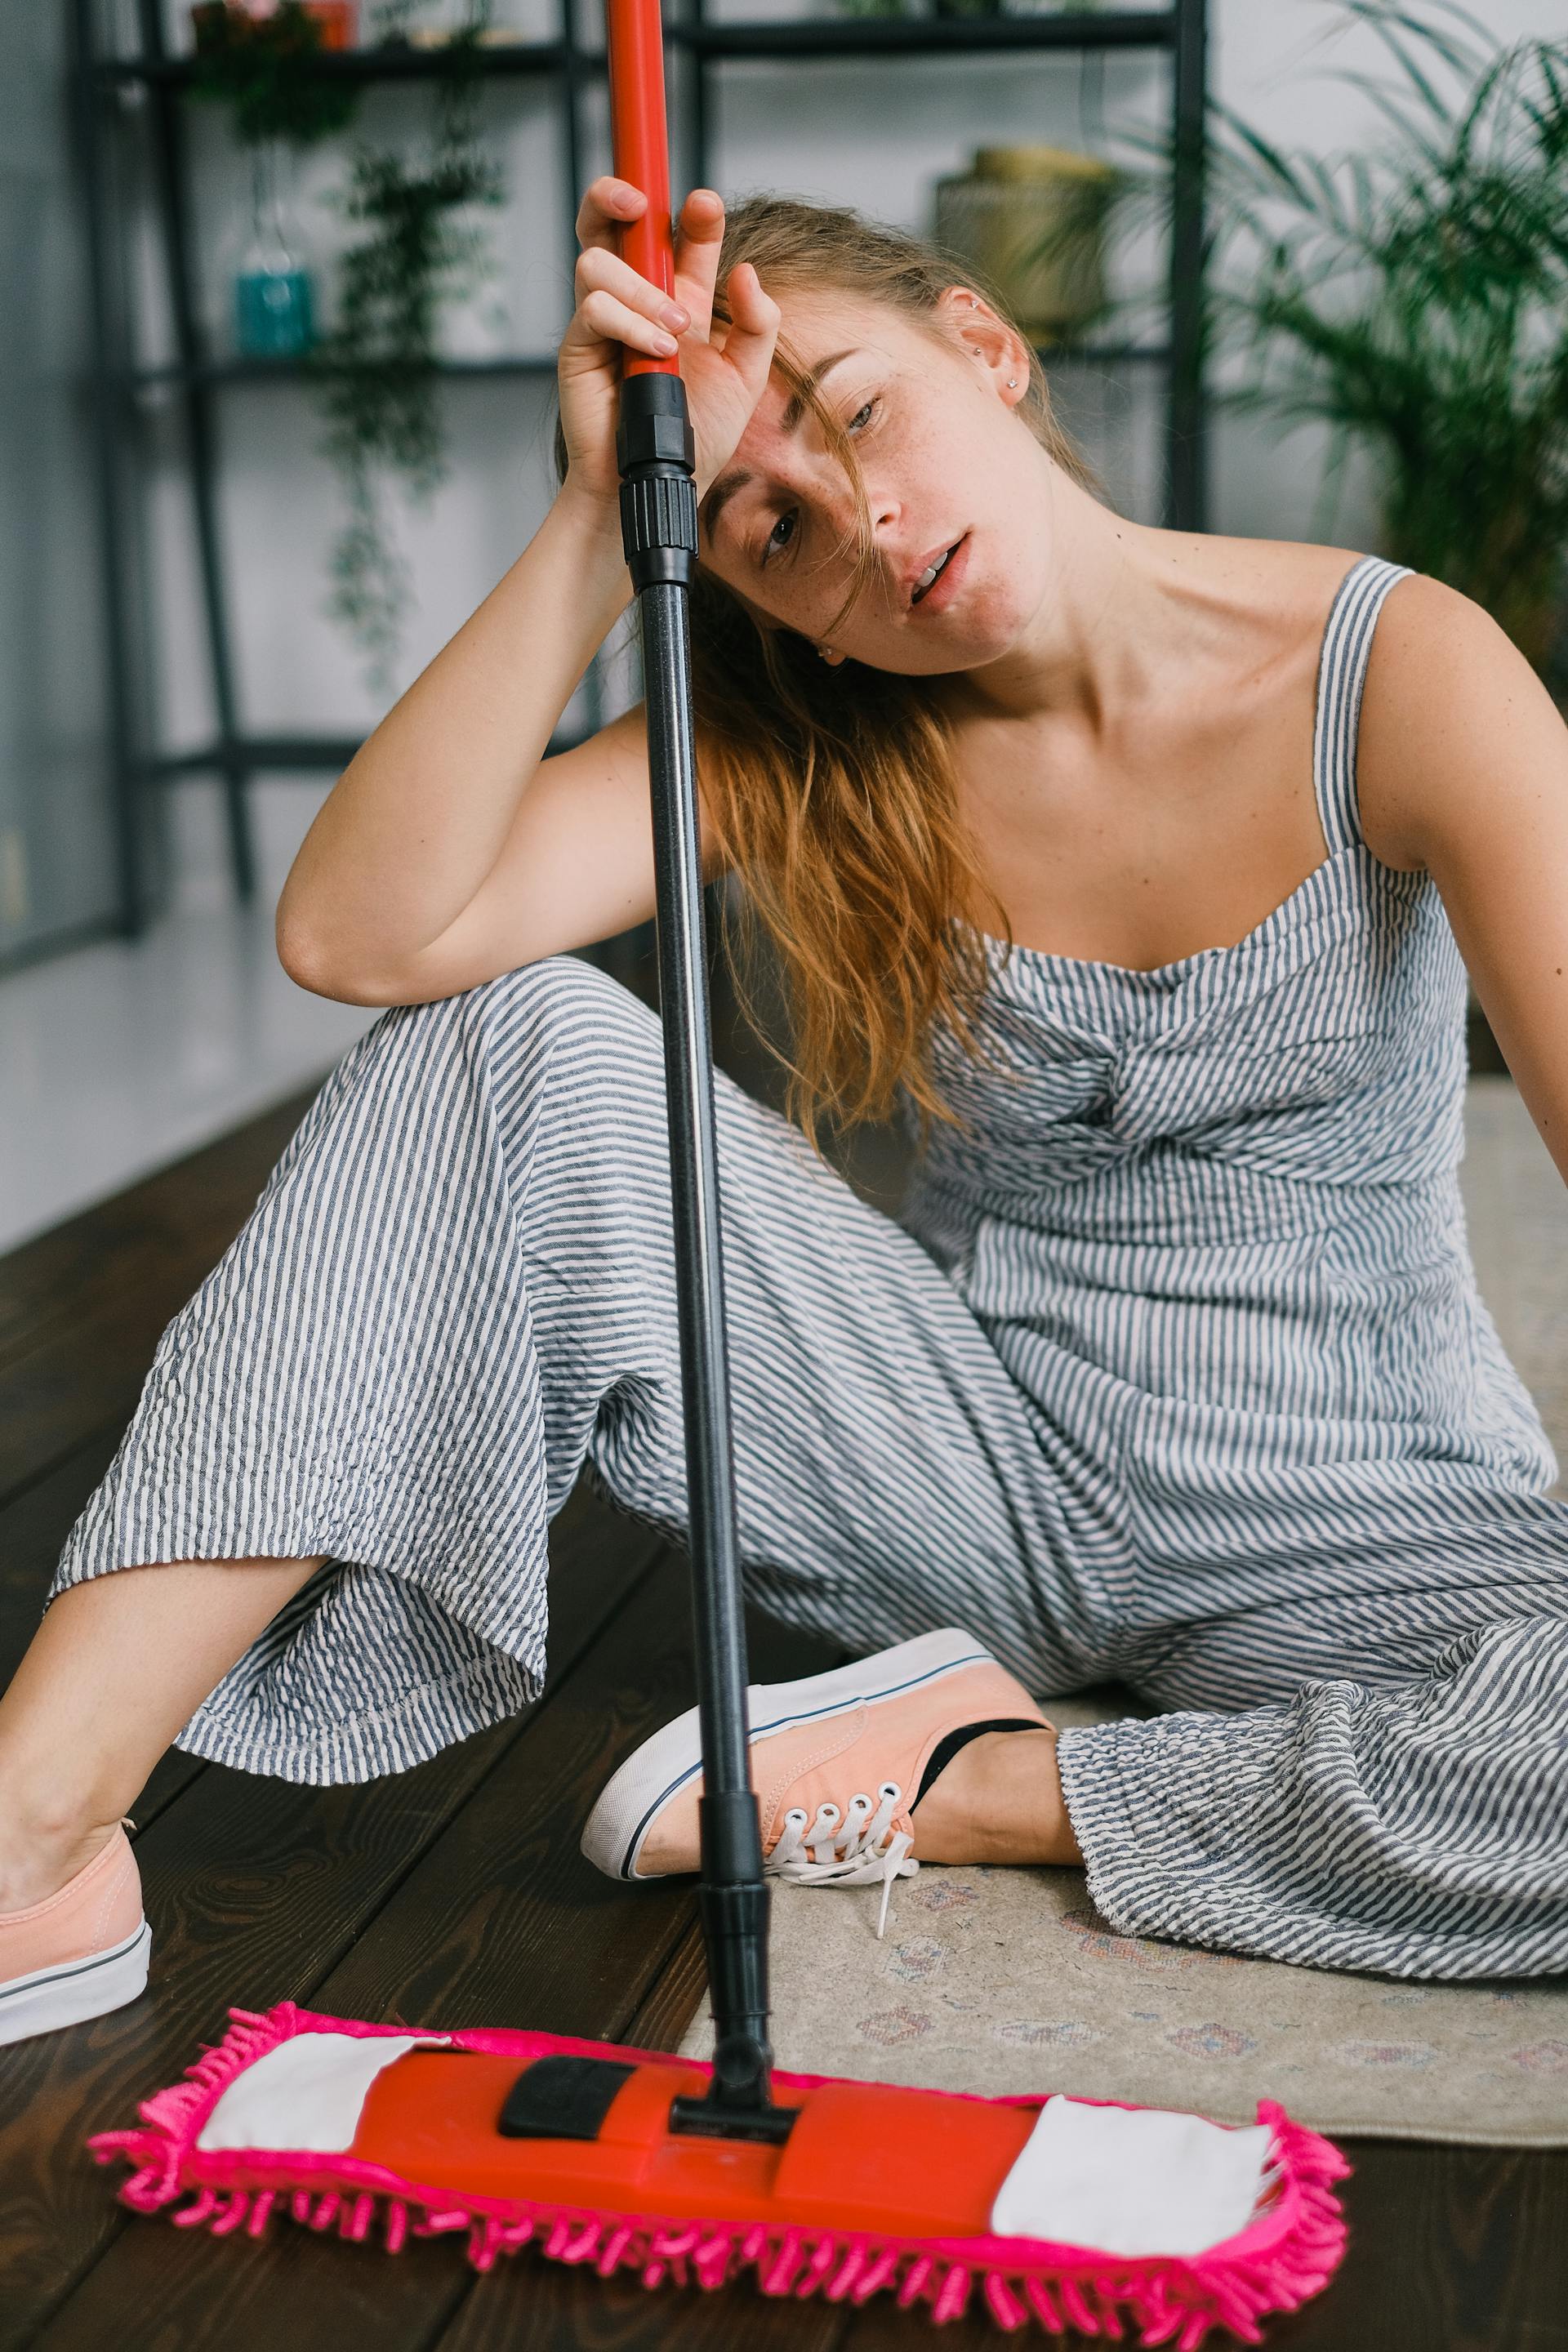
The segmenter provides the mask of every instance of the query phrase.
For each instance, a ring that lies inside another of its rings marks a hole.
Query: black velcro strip
[[[592,2141],[598,2137],[609,2107],[624,2084],[637,2069],[631,2063],[572,2053],[557,2053],[537,2059],[518,2077],[506,2099],[497,2127],[502,2137],[557,2138]]]

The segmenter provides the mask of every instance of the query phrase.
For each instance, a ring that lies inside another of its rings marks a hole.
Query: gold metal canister
[[[969,173],[938,179],[935,193],[935,231],[938,242],[970,263],[996,288],[1026,333],[1041,343],[1068,337],[1100,310],[1105,303],[1105,225],[1117,174],[1102,158],[1052,146],[980,147]]]

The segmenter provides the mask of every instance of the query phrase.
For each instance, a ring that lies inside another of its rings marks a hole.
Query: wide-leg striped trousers
[[[1130,1518],[1113,1486],[1002,1364],[984,1328],[931,1254],[821,1162],[793,1127],[718,1074],[716,1089],[742,1554],[750,1595],[774,1615],[866,1653],[942,1623],[966,1626],[1043,1698],[1121,1674],[1167,1714],[1061,1735],[1062,1779],[1096,1900],[1117,1927],[1323,1964],[1428,1976],[1568,1968],[1568,1609],[1558,1606],[1565,1523],[1542,1503],[1531,1572],[1485,1545],[1485,1507],[1430,1595],[1379,1632],[1351,1599],[1300,1591],[1227,1615],[1223,1578],[1173,1579],[1164,1649],[1122,1619]],[[330,1077],[228,1254],[165,1333],[116,1461],[71,1535],[52,1590],[131,1563],[324,1554],[327,1562],[195,1714],[180,1744],[198,1755],[307,1782],[353,1780],[406,1768],[526,1704],[544,1670],[546,1527],[584,1470],[627,1513],[679,1536],[685,1500],[661,1033],[649,1009],[581,958],[553,956],[457,998],[386,1013]]]

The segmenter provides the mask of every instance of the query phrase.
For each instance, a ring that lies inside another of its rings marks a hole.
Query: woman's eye
[[[793,529],[789,539],[779,541],[777,534],[786,523],[794,526],[795,510],[792,509],[780,517],[763,547],[762,561],[764,566],[771,555],[781,551],[790,544],[794,535]]]
[[[795,538],[797,534],[797,510],[790,507],[790,512],[778,519],[762,545],[762,562],[769,562],[769,558],[784,553],[785,549],[795,545]],[[862,433],[877,413],[877,401],[873,395],[848,419],[847,433]]]

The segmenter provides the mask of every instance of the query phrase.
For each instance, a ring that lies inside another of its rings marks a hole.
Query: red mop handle
[[[674,295],[674,258],[660,0],[605,0],[614,173],[647,195],[647,208],[640,219],[619,227],[621,255],[632,268],[668,296]],[[678,356],[660,357],[626,349],[622,353],[622,377],[655,373],[679,375]]]

